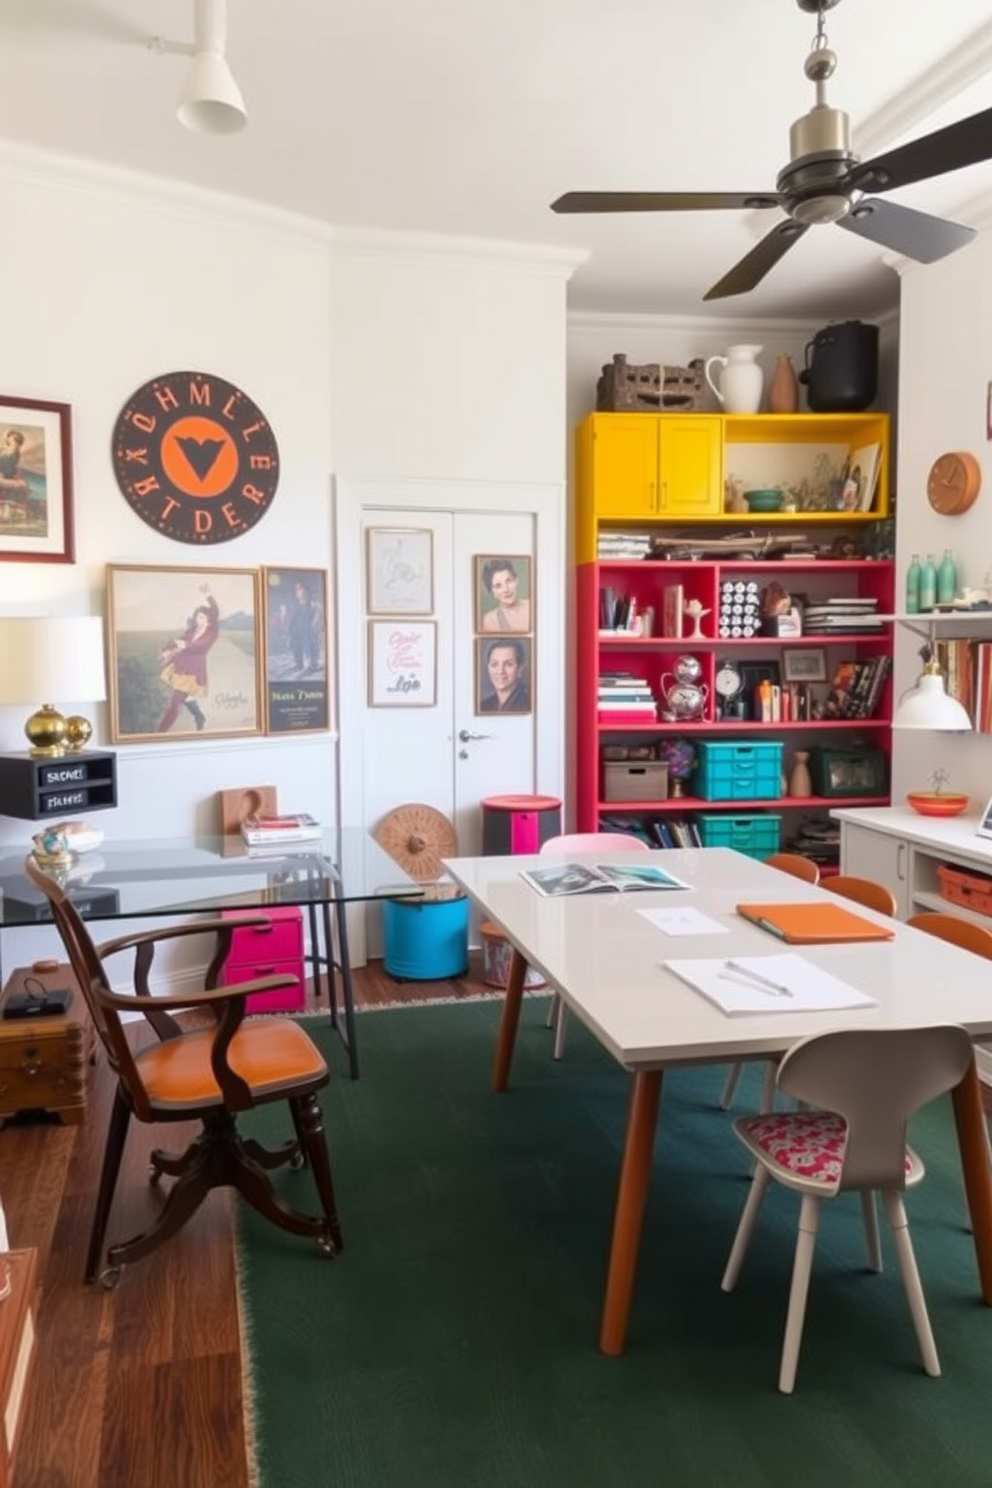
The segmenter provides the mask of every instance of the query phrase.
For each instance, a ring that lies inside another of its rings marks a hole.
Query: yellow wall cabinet
[[[712,415],[592,414],[579,426],[580,478],[588,483],[587,497],[598,518],[671,518],[680,520],[718,515],[722,508],[723,477],[722,458],[722,418]]]

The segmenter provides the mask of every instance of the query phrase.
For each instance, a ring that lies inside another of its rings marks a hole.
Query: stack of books
[[[320,840],[322,833],[320,823],[308,813],[274,817],[250,817],[243,822],[241,828],[242,839],[251,852],[283,852],[296,846],[303,846]]]
[[[874,717],[879,705],[883,686],[891,670],[891,658],[887,655],[880,655],[859,661],[840,661],[835,668],[824,710],[827,718],[859,718],[868,719]]]
[[[598,686],[598,719],[599,723],[616,724],[653,722],[657,720],[657,706],[649,685],[643,678],[627,671],[607,671],[599,673]]]
[[[597,555],[598,559],[633,560],[646,558],[651,552],[651,539],[649,533],[626,532],[622,531],[608,532],[600,531],[597,540]]]
[[[877,617],[878,599],[869,597],[838,597],[816,602],[803,608],[802,629],[804,635],[825,634],[836,634],[843,635],[881,631],[885,622]]]

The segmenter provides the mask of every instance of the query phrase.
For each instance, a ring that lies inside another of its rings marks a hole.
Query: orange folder
[[[892,928],[869,921],[838,904],[822,901],[802,903],[780,904],[737,904],[737,913],[787,943],[794,944],[888,940],[894,937]]]

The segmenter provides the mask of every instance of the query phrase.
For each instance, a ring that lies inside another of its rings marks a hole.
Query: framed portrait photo
[[[267,566],[262,572],[263,610],[263,694],[265,731],[270,734],[322,731],[330,727],[330,699],[327,618],[327,575],[324,570]]]
[[[375,615],[429,615],[433,613],[433,534],[430,529],[402,528],[367,528],[367,547],[366,604],[369,613]]]
[[[985,838],[992,838],[992,800],[991,798],[986,806],[976,830],[976,834]]]
[[[24,562],[74,562],[71,421],[70,405],[0,396],[0,560]]]
[[[436,703],[436,677],[437,627],[435,622],[373,620],[368,622],[369,705],[373,707],[433,707]]]
[[[107,626],[111,740],[117,743],[204,739],[261,733],[259,578],[258,570],[123,566],[110,565],[107,570]]]
[[[476,555],[474,560],[475,632],[485,634],[527,634],[533,631],[533,601],[532,558],[527,555]]]
[[[801,682],[810,683],[825,682],[827,678],[827,663],[826,650],[822,648],[788,648],[783,651],[782,665],[784,680],[788,682]]]
[[[509,636],[476,639],[475,675],[476,679],[476,715],[485,715],[497,713],[523,715],[533,713],[533,641],[531,637]]]

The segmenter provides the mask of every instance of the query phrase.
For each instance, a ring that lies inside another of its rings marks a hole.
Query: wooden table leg
[[[507,985],[495,1052],[492,1079],[492,1089],[497,1092],[504,1092],[507,1087],[523,995],[525,977],[528,967],[527,959],[513,947]]]
[[[600,1336],[600,1349],[606,1355],[617,1356],[624,1350],[650,1172],[662,1083],[662,1070],[642,1071],[634,1075],[629,1106],[627,1128],[616,1204]]]
[[[952,1093],[953,1104],[967,1200],[971,1220],[982,1298],[986,1304],[992,1305],[992,1178],[984,1129],[984,1114],[980,1083],[974,1057],[966,1074]]]

